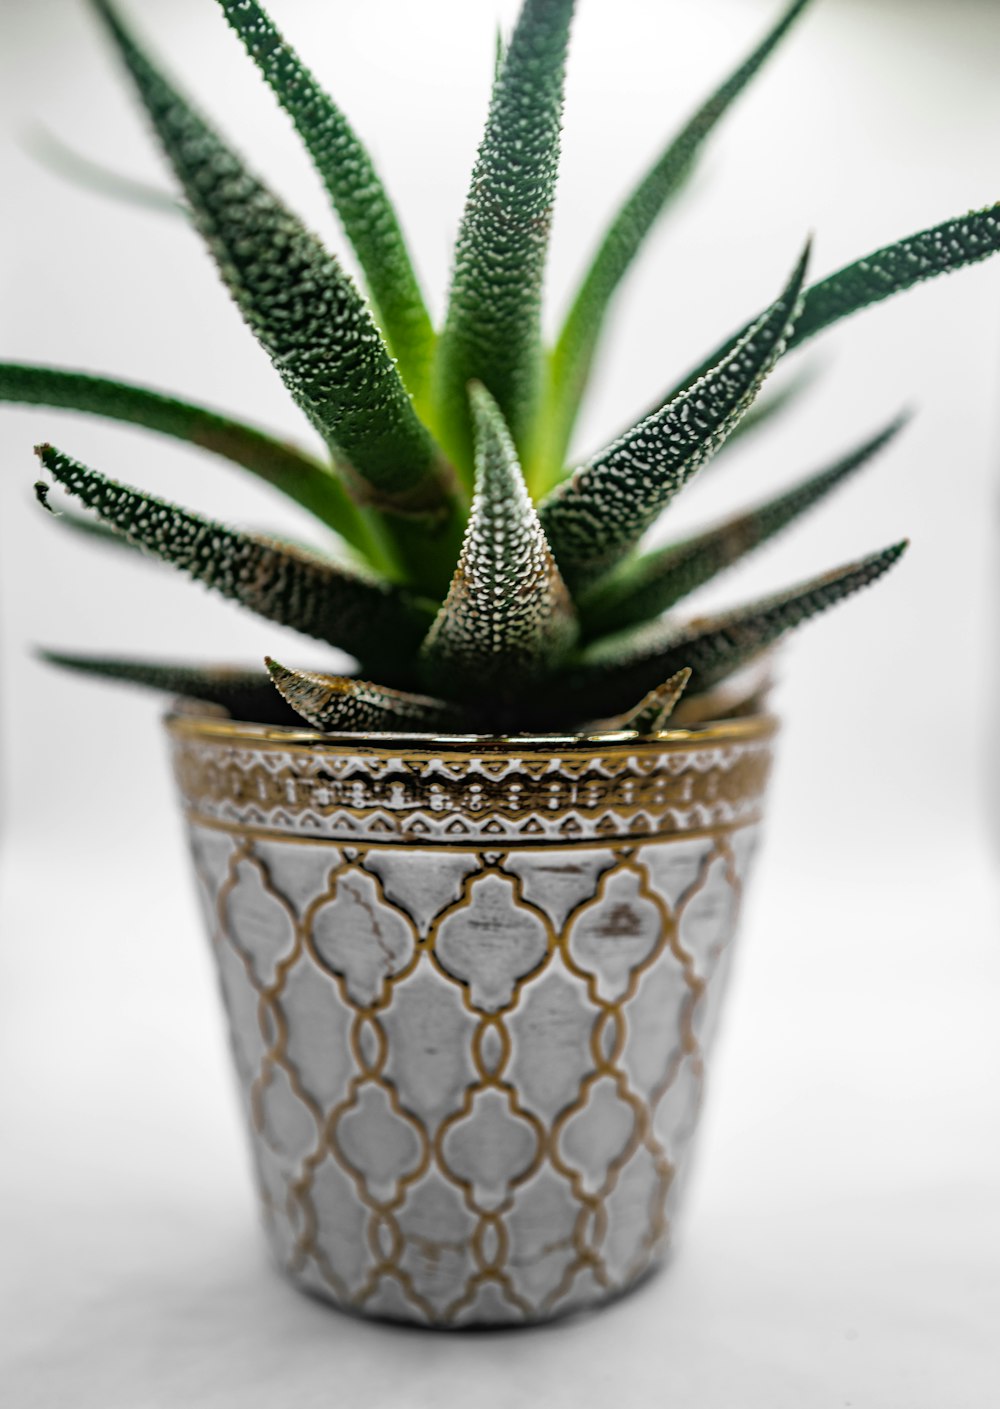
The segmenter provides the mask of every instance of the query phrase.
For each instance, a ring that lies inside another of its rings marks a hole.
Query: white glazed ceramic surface
[[[175,760],[217,960],[269,1233],[281,1264],[304,1288],[369,1315],[451,1326],[533,1321],[605,1299],[634,1283],[666,1250],[701,1098],[705,1056],[716,1021],[770,760],[772,722],[754,719],[639,744],[616,735],[584,742],[514,740],[492,746],[443,739],[437,750],[388,736],[365,742],[179,718],[171,723]]]

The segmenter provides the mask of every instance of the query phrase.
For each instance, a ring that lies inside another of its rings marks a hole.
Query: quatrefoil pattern
[[[589,835],[572,843],[428,844],[311,839],[281,828],[209,823],[194,814],[189,831],[218,965],[269,1234],[281,1263],[306,1289],[373,1316],[444,1325],[531,1322],[604,1299],[634,1283],[665,1252],[701,1099],[706,1048],[715,1027],[742,891],[758,828],[753,821],[633,841]]]

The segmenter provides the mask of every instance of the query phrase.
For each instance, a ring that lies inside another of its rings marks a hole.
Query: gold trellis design
[[[697,1117],[704,1066],[698,1015],[715,993],[736,922],[759,798],[759,765],[739,774],[752,794],[746,822],[661,830],[655,837],[609,836],[594,825],[569,843],[482,833],[490,808],[478,807],[476,840],[405,841],[398,830],[376,840],[348,831],[333,841],[301,835],[293,816],[231,821],[201,814],[201,795],[189,800],[192,842],[207,901],[268,1224],[279,1259],[293,1277],[341,1305],[383,1316],[443,1325],[537,1320],[616,1293],[640,1278],[670,1242],[670,1196]],[[770,736],[764,729],[727,740],[690,741],[681,774],[709,776],[726,750],[760,752]],[[433,767],[421,759],[424,794],[406,805],[419,812],[457,758]],[[523,812],[550,808],[551,755]],[[233,738],[191,737],[181,747],[219,748],[232,768]],[[598,749],[570,761],[578,776],[592,779]],[[525,761],[486,760],[523,781]],[[315,751],[327,764],[345,746],[324,739]],[[354,770],[354,808],[364,814],[368,800]],[[256,744],[239,741],[250,776]],[[376,759],[381,779],[400,768]]]

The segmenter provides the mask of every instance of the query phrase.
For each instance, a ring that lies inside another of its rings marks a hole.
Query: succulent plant
[[[809,3],[794,0],[755,49],[664,148],[608,227],[552,348],[541,337],[542,286],[557,169],[565,64],[574,0],[526,0],[507,44],[499,44],[491,105],[463,213],[444,327],[433,328],[399,222],[361,140],[254,0],[217,1],[299,133],[357,256],[365,292],[163,75],[106,0],[95,0],[182,190],[185,205],[239,310],[329,453],[322,461],[227,416],[127,383],[39,366],[0,365],[0,399],[92,412],[193,442],[266,480],[312,513],[329,532],[327,550],[315,550],[214,522],[107,478],[48,445],[38,451],[51,478],[96,516],[65,515],[66,525],[139,547],[264,617],[346,651],[359,662],[357,677],[316,674],[268,661],[266,670],[221,669],[65,655],[51,657],[66,666],[192,696],[261,723],[301,718],[324,730],[573,731],[591,722],[645,733],[661,729],[686,686],[685,704],[711,691],[789,631],[885,573],[906,546],[899,543],[762,600],[694,621],[673,614],[679,601],[814,506],[878,451],[899,430],[900,419],[784,492],[682,541],[643,552],[643,539],[673,498],[738,429],[770,411],[757,395],[779,359],[836,321],[923,280],[980,260],[1000,248],[1000,206],[965,215],[902,240],[809,285],[807,247],[772,303],[630,427],[580,466],[567,465],[567,450],[608,307],[646,236],[687,178],[707,137]]]

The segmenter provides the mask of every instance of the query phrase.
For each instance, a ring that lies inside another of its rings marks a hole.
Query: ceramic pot
[[[608,1299],[640,1279],[667,1250],[701,1100],[705,1060],[718,1013],[771,760],[774,721],[761,716],[637,741],[634,735],[497,740],[338,736],[177,716],[167,723],[223,992],[269,1237],[281,1266],[304,1289],[365,1315],[447,1326],[532,1322]]]

